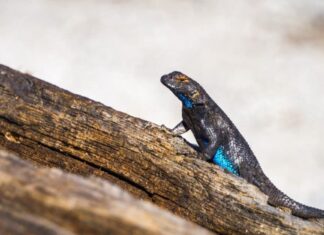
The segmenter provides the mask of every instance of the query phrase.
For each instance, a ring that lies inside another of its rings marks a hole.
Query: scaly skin
[[[246,141],[232,122],[216,103],[212,100],[203,88],[194,80],[179,72],[173,72],[169,74],[162,76],[161,82],[173,92],[183,103],[182,114],[183,120],[173,129],[173,133],[180,135],[191,129],[199,145],[198,147],[201,157],[207,161],[211,161],[233,174],[240,176],[256,186],[264,193],[269,196],[268,203],[275,206],[285,207],[291,209],[293,215],[303,218],[324,218],[324,211],[322,210],[306,206],[293,200],[279,190],[274,185],[263,172],[254,154]]]

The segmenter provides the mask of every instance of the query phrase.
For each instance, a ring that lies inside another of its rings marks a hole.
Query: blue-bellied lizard
[[[197,148],[201,157],[205,160],[213,162],[233,174],[243,178],[249,182],[255,185],[264,193],[268,196],[268,203],[275,206],[289,208],[292,212],[292,214],[303,218],[324,218],[324,211],[322,210],[306,206],[293,200],[282,192],[270,181],[261,168],[257,159],[246,141],[232,122],[222,110],[210,97],[202,87],[197,82],[185,75],[179,72],[173,72],[169,74],[162,76],[161,81],[168,88],[181,100],[183,105],[182,112],[182,116],[183,120],[172,130],[175,134],[179,135],[191,130],[193,133],[198,144]]]

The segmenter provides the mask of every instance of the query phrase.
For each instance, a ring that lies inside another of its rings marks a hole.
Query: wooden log
[[[29,163],[0,150],[0,234],[38,234],[42,235],[57,234],[160,234],[213,234],[190,222],[186,221],[147,202],[135,199],[118,187],[100,179],[94,177],[86,179],[82,177],[65,173],[58,169],[37,168]]]
[[[315,222],[308,221],[292,216],[287,212],[271,206],[267,204],[267,197],[255,187],[244,180],[226,173],[214,165],[197,159],[195,151],[189,147],[181,137],[174,136],[166,130],[154,124],[128,115],[83,97],[76,95],[28,75],[23,74],[4,66],[0,66],[0,144],[8,149],[16,152],[40,165],[59,167],[67,171],[86,175],[93,174],[110,180],[136,195],[151,201],[177,214],[211,230],[226,234],[324,234],[324,226]]]

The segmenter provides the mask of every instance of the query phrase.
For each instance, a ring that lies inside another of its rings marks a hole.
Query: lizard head
[[[197,82],[185,75],[180,72],[175,71],[169,74],[165,75],[161,77],[161,82],[175,94],[182,102],[185,107],[190,109],[192,108],[196,105],[202,105],[208,100],[206,92],[204,90]]]

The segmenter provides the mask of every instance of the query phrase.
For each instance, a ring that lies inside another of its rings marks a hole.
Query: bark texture
[[[197,159],[195,151],[187,145],[181,137],[173,136],[169,131],[149,122],[131,116],[86,98],[76,95],[28,75],[16,71],[4,66],[0,66],[0,145],[39,165],[58,167],[66,171],[84,175],[96,175],[115,183],[136,196],[153,202],[177,214],[211,230],[226,234],[324,234],[324,225],[317,222],[308,221],[292,216],[285,210],[275,208],[267,204],[267,197],[256,188],[240,178],[231,175],[224,172],[216,166]]]
[[[36,168],[29,163],[0,150],[0,234],[35,234],[45,235],[56,234],[128,234],[206,234],[213,234],[192,223],[186,221],[149,203],[135,199],[118,187],[97,178],[85,179],[79,176],[68,174],[56,169]]]

